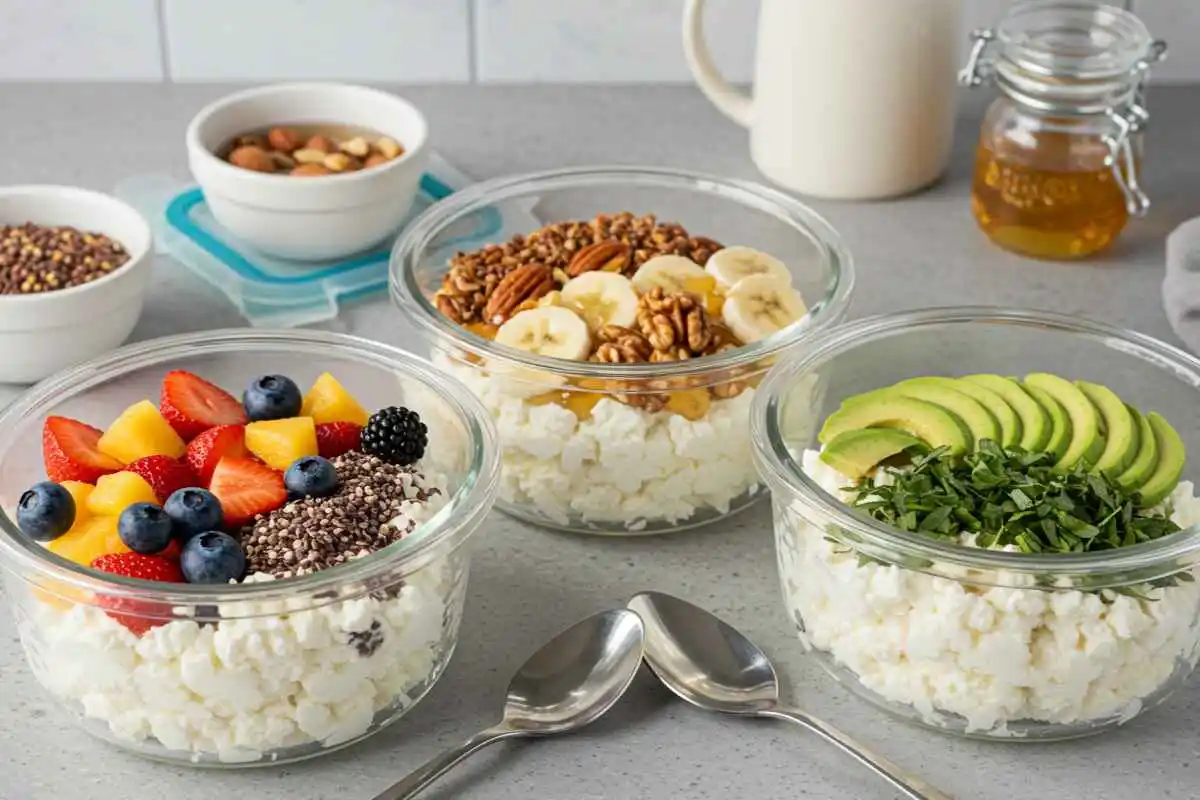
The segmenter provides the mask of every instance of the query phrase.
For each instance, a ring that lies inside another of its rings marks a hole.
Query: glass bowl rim
[[[47,413],[70,389],[89,389],[137,370],[161,365],[174,356],[198,356],[275,345],[346,357],[359,363],[392,370],[417,380],[451,408],[466,430],[470,451],[463,481],[441,509],[409,535],[376,553],[307,575],[269,581],[213,585],[150,583],[98,572],[58,556],[20,532],[5,510],[0,509],[0,567],[27,581],[34,575],[56,588],[60,586],[110,597],[149,598],[179,606],[211,604],[222,601],[266,601],[309,596],[408,565],[477,522],[494,498],[499,482],[499,453],[494,425],[484,406],[456,380],[426,360],[395,347],[348,334],[306,330],[270,330],[247,328],[226,328],[161,337],[121,347],[105,355],[64,370],[32,387],[0,412],[0,457],[8,450],[17,428],[34,416]]]
[[[484,360],[574,378],[642,380],[695,376],[738,367],[775,355],[843,318],[852,293],[855,277],[852,257],[835,228],[809,207],[782,192],[752,181],[723,177],[682,169],[642,166],[599,165],[540,171],[499,177],[471,185],[426,209],[401,235],[393,247],[389,263],[389,292],[395,304],[435,346],[444,347],[447,341],[461,352]],[[611,364],[546,357],[497,344],[473,334],[444,317],[420,290],[413,275],[419,257],[435,236],[463,217],[495,203],[544,192],[614,185],[644,186],[671,189],[714,196],[755,209],[803,231],[819,246],[828,275],[825,295],[811,305],[803,319],[769,337],[726,352],[691,360],[661,363]]]
[[[750,416],[752,448],[766,482],[787,487],[786,503],[796,498],[863,543],[882,552],[975,570],[999,570],[1014,574],[1114,576],[1125,573],[1163,577],[1188,569],[1200,554],[1200,524],[1159,539],[1113,550],[1060,554],[1026,554],[966,547],[895,529],[849,507],[825,491],[792,456],[779,430],[780,400],[792,385],[819,365],[876,340],[932,327],[968,324],[1005,324],[1053,330],[1097,341],[1181,377],[1187,373],[1194,388],[1200,389],[1200,360],[1181,349],[1141,333],[1077,316],[1048,311],[997,306],[947,306],[875,315],[844,324],[809,342],[805,351],[772,369],[756,391]]]

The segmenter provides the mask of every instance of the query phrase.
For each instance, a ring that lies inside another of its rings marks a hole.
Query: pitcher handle
[[[692,76],[705,96],[726,116],[745,127],[751,126],[753,102],[750,96],[734,88],[718,71],[705,41],[703,26],[705,0],[686,0],[683,16],[683,47]]]

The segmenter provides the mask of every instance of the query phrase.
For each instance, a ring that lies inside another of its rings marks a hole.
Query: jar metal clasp
[[[1150,115],[1144,105],[1145,85],[1150,68],[1165,58],[1168,46],[1164,40],[1155,40],[1146,56],[1135,65],[1132,75],[1137,84],[1133,102],[1122,109],[1109,109],[1106,114],[1113,127],[1113,133],[1103,137],[1102,141],[1109,150],[1104,162],[1112,171],[1114,179],[1124,195],[1128,214],[1137,217],[1144,217],[1149,210],[1151,204],[1148,196],[1140,185],[1136,155],[1132,137],[1144,131]]]
[[[970,38],[973,43],[967,62],[958,74],[958,81],[960,85],[973,88],[981,86],[987,79],[987,74],[983,57],[988,46],[995,38],[995,30],[988,28],[982,28],[971,31]]]

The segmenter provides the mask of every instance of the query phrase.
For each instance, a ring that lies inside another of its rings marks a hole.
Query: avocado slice
[[[1045,411],[1050,421],[1050,437],[1042,447],[1037,452],[1050,452],[1058,462],[1067,451],[1072,437],[1071,422],[1065,410],[1054,397],[1038,386],[1025,384],[1024,388]]]
[[[959,455],[969,450],[969,443],[961,422],[953,414],[934,404],[886,391],[868,392],[868,397],[851,398],[827,418],[818,436],[820,443],[827,444],[844,431],[863,428],[889,428],[904,431],[922,440],[931,447],[947,446],[953,455]]]
[[[1096,463],[1107,446],[1101,432],[1101,419],[1096,407],[1078,387],[1066,379],[1047,373],[1032,373],[1025,376],[1024,385],[1038,387],[1058,401],[1070,419],[1071,435],[1066,451],[1060,456],[1055,466],[1062,470],[1070,470],[1082,461],[1089,469]]]
[[[1185,444],[1173,428],[1161,415],[1150,411],[1146,416],[1153,433],[1158,453],[1157,463],[1152,473],[1139,488],[1141,507],[1148,507],[1156,505],[1166,498],[1174,489],[1178,483],[1185,464]]]
[[[1105,446],[1092,468],[1094,472],[1102,472],[1111,476],[1120,475],[1130,464],[1138,451],[1138,427],[1129,410],[1117,395],[1105,386],[1084,381],[1075,381],[1075,385],[1087,396],[1099,414]]]
[[[866,475],[881,462],[913,447],[927,448],[923,441],[902,431],[888,428],[860,428],[845,431],[833,438],[823,449],[820,455],[820,459],[847,477],[856,480]]]
[[[1001,396],[1014,411],[1020,421],[1021,427],[1021,437],[1018,443],[1021,448],[1030,452],[1040,452],[1044,450],[1052,435],[1052,424],[1047,412],[1016,380],[993,374],[966,375],[961,380],[989,389]]]
[[[1129,466],[1115,478],[1117,484],[1127,491],[1133,491],[1144,484],[1158,463],[1157,441],[1148,419],[1135,408],[1127,405],[1127,409],[1134,420],[1138,431],[1138,449]]]
[[[979,384],[959,379],[937,377],[914,379],[924,381],[938,381],[972,397],[984,406],[996,420],[999,428],[999,443],[1006,448],[1019,446],[1021,437],[1021,422],[1014,409],[995,391]]]
[[[958,389],[957,382],[949,381],[948,385],[941,382],[938,378],[920,377],[899,382],[891,388],[906,396],[936,404],[955,414],[966,426],[974,442],[989,439],[999,443],[1001,439],[1000,426],[996,419],[986,407],[968,393]]]

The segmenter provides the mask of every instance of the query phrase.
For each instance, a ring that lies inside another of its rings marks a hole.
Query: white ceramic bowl
[[[0,383],[33,383],[65,368],[96,357],[120,346],[132,332],[141,314],[145,292],[150,281],[153,256],[153,237],[148,223],[136,210],[119,200],[100,193],[73,187],[46,185],[0,187],[0,225],[31,223],[47,226],[72,226],[84,231],[101,233],[125,246],[131,260],[107,276],[84,285],[43,293],[0,296]]]
[[[224,97],[200,111],[188,126],[186,137],[190,168],[218,222],[253,248],[283,258],[310,261],[344,257],[379,244],[397,229],[413,203],[428,155],[426,119],[412,104],[392,94],[364,87],[325,83],[295,83],[249,89]],[[280,125],[322,123],[363,127],[397,139],[404,147],[406,154],[386,164],[350,173],[304,178],[256,172],[233,166],[214,154],[238,135]]]

